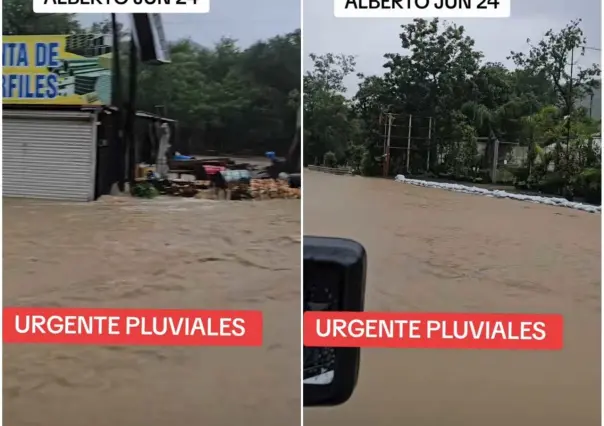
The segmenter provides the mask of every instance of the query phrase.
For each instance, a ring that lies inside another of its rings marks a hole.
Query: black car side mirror
[[[346,239],[321,237],[305,237],[303,245],[304,257],[304,281],[303,286],[304,312],[315,311],[347,311],[360,312],[364,310],[366,270],[366,252],[362,245],[354,241]],[[304,406],[331,406],[344,403],[350,398],[356,385],[360,364],[360,348],[340,347],[336,348],[322,347],[304,347],[303,366]]]

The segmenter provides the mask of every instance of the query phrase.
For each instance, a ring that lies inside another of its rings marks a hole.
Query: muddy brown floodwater
[[[367,310],[394,311],[562,313],[565,318],[565,348],[558,352],[453,351],[423,350],[363,350],[360,377],[355,394],[344,406],[327,409],[305,409],[305,425],[358,426],[456,426],[487,425],[491,426],[530,425],[566,426],[573,424],[584,426],[600,426],[600,244],[601,216],[562,208],[421,188],[385,180],[337,176],[304,171],[304,234],[351,237],[365,245],[368,255]]]
[[[223,202],[183,199],[136,200],[127,198],[110,198],[93,203],[79,204],[4,199],[4,306],[45,306],[225,309],[252,309],[264,311],[264,347],[258,348],[111,347],[42,345],[10,345],[4,347],[4,421],[7,426],[91,426],[220,425],[255,424],[266,426],[297,425],[300,418],[300,236],[300,203],[297,199],[256,202]]]

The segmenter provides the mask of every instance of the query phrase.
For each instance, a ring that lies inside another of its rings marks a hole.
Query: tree
[[[416,18],[413,23],[401,26],[402,31],[399,36],[402,48],[409,53],[405,55],[398,53],[389,53],[385,55],[387,61],[384,65],[387,71],[384,77],[396,99],[392,112],[428,116],[437,116],[443,121],[448,119],[449,112],[460,108],[467,95],[471,79],[479,71],[479,63],[483,55],[474,49],[474,40],[465,34],[465,27],[446,22],[442,26],[438,18],[430,21]]]
[[[107,35],[112,34],[112,22],[110,18],[107,18],[101,21],[95,22],[85,31],[92,34],[100,34]],[[118,37],[121,41],[127,36],[127,32],[125,31],[122,23],[117,22],[117,29]]]
[[[315,62],[315,70],[305,77],[305,152],[315,158],[322,158],[327,151],[335,152],[339,162],[358,165],[364,174],[372,174],[379,170],[383,151],[386,113],[406,117],[431,117],[431,138],[411,134],[411,164],[420,152],[428,152],[430,161],[437,162],[443,168],[430,167],[433,172],[475,179],[478,165],[489,172],[491,160],[478,162],[477,140],[514,142],[527,147],[526,167],[507,168],[522,182],[530,176],[536,186],[544,191],[570,195],[579,191],[595,193],[600,173],[599,149],[593,138],[601,123],[590,119],[585,108],[578,106],[581,99],[599,84],[600,71],[598,65],[582,68],[576,66],[572,73],[568,62],[571,51],[581,55],[586,42],[577,20],[573,21],[559,33],[549,31],[543,40],[529,47],[528,53],[511,52],[517,68],[512,71],[500,63],[483,63],[483,54],[475,49],[473,39],[466,35],[464,27],[437,20],[416,19],[410,24],[401,26],[401,52],[385,54],[384,76],[359,76],[361,83],[351,102],[346,99],[339,84],[345,68],[334,61],[335,55],[325,55]],[[391,163],[404,160],[405,150],[397,150],[392,154]],[[395,136],[407,138],[409,126],[393,126],[393,133],[402,127],[406,134]],[[427,156],[424,160],[415,170],[425,167]],[[492,158],[493,152],[487,152],[486,158]]]
[[[311,58],[314,62],[314,67],[312,71],[306,73],[304,80],[304,117],[305,163],[316,163],[323,157],[326,152],[332,152],[338,161],[345,159],[347,150],[349,146],[357,136],[356,131],[357,127],[353,124],[354,116],[350,107],[350,102],[344,95],[346,89],[344,85],[344,78],[354,71],[355,62],[354,57],[345,55],[318,55],[310,54]]]
[[[474,40],[466,35],[465,28],[456,24],[437,20],[416,19],[410,24],[401,26],[400,40],[403,53],[388,53],[384,55],[386,61],[384,65],[386,71],[383,77],[368,77],[361,85],[355,99],[367,126],[365,137],[372,140],[366,144],[373,151],[369,158],[376,158],[376,146],[383,143],[383,129],[378,117],[384,112],[421,117],[433,117],[431,138],[440,138],[440,146],[431,143],[427,137],[413,139],[412,149],[426,153],[430,152],[430,158],[433,163],[438,156],[437,149],[444,150],[457,124],[454,114],[467,101],[472,90],[472,80],[479,70],[482,53],[474,49]],[[407,154],[404,150],[400,154]]]
[[[538,74],[546,77],[553,86],[556,97],[556,104],[563,113],[563,123],[556,124],[557,136],[555,154],[555,166],[563,171],[565,181],[569,184],[580,170],[578,163],[571,158],[573,149],[583,138],[592,136],[578,133],[574,121],[585,116],[585,111],[577,110],[583,99],[589,94],[593,94],[593,90],[599,86],[600,67],[595,63],[586,68],[582,68],[573,63],[575,56],[583,56],[585,52],[586,39],[580,25],[581,19],[571,22],[558,32],[551,30],[547,31],[544,38],[535,45],[528,40],[530,47],[528,54],[512,51],[510,56],[519,67],[534,75]]]
[[[235,40],[224,38],[211,48],[201,46],[190,40],[181,40],[170,44],[172,63],[161,66],[142,66],[139,74],[137,102],[140,109],[154,111],[156,105],[163,105],[169,116],[179,121],[179,140],[177,149],[193,154],[208,150],[227,152],[246,152],[260,154],[269,150],[285,156],[294,138],[300,94],[300,30],[291,33],[258,42],[246,49],[241,49]]]
[[[337,164],[337,159],[336,155],[333,152],[329,151],[324,154],[323,160],[323,164],[327,167],[335,167]]]
[[[2,3],[2,25],[3,35],[43,35],[66,34],[74,34],[82,31],[80,24],[77,20],[75,14],[38,14],[33,12],[33,2],[30,0],[4,0]]]
[[[599,87],[599,77],[601,73],[600,67],[596,64],[583,68],[576,66],[572,63],[575,55],[581,56],[585,55],[586,39],[580,25],[581,19],[571,21],[571,22],[558,32],[551,29],[545,33],[545,37],[536,44],[531,44],[531,39],[526,39],[530,46],[529,53],[511,51],[510,57],[518,67],[527,71],[531,74],[544,76],[552,84],[555,91],[557,104],[569,115],[572,111],[587,94],[593,93],[593,89]]]

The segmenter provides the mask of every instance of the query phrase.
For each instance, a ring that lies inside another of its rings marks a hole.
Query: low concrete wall
[[[310,166],[306,167],[310,170],[315,171],[340,175],[352,175],[352,171],[350,169],[346,168],[332,168],[321,166],[308,165]]]

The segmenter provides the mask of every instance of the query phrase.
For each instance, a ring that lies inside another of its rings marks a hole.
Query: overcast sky
[[[560,29],[573,18],[582,18],[589,46],[601,48],[601,0],[513,0],[512,5],[512,17],[505,19],[476,19],[454,20],[466,27],[468,32],[476,41],[476,47],[484,52],[488,61],[497,61],[512,65],[505,59],[511,50],[527,50],[526,39],[538,40],[548,28]],[[287,32],[300,27],[300,0],[212,0],[210,14],[181,15],[167,14],[163,16],[167,37],[173,40],[186,37],[205,45],[212,44],[225,35],[237,39],[243,47],[259,40]],[[400,26],[411,21],[403,19],[357,19],[335,18],[333,14],[333,0],[304,0],[303,42],[306,68],[310,68],[309,53],[345,53],[357,56],[357,71],[367,74],[382,74],[383,52],[401,52],[400,43],[398,37]],[[600,62],[600,52],[588,51],[580,63]],[[85,25],[108,16],[101,15],[79,15]],[[356,89],[356,80],[351,77],[348,85],[352,90]],[[127,15],[119,15],[121,21],[127,22]]]
[[[539,40],[548,28],[560,29],[572,19],[583,18],[582,27],[586,34],[590,46],[601,48],[601,0],[512,0],[511,18],[493,19],[461,19],[453,21],[465,26],[469,35],[476,39],[476,47],[484,53],[488,61],[504,63],[510,65],[506,58],[511,50],[527,50],[526,39]],[[309,53],[341,53],[357,55],[357,71],[367,74],[382,74],[383,52],[402,52],[398,37],[400,26],[412,21],[403,19],[374,19],[334,18],[333,13],[333,0],[304,0],[304,19],[303,34],[305,58],[305,68],[310,68],[311,62],[307,57]],[[588,51],[580,63],[600,63],[600,52]],[[352,78],[348,83],[351,90],[356,90],[356,79]]]
[[[167,38],[173,40],[184,38],[190,38],[203,45],[209,45],[215,43],[223,36],[235,38],[245,47],[261,39],[265,39],[300,28],[300,0],[256,0],[252,2],[245,0],[210,0],[210,14],[163,14],[163,21]],[[84,25],[88,25],[95,21],[101,21],[110,15],[82,14],[77,17]],[[124,23],[128,23],[128,15],[120,14],[118,19]]]

